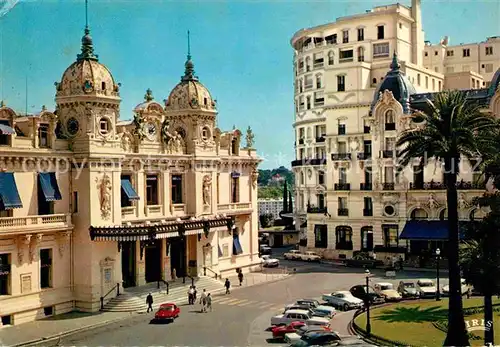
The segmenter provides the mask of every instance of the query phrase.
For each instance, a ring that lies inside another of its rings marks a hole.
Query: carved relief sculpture
[[[122,134],[121,143],[122,149],[126,152],[127,152],[131,151],[132,143],[130,137],[129,137],[127,132],[123,132]]]
[[[254,189],[257,187],[258,179],[259,174],[257,169],[254,168],[252,171],[251,175],[252,181],[252,185]]]
[[[29,246],[30,244],[32,235],[30,234],[25,235],[19,236],[19,238],[17,240],[18,260],[19,264],[23,264],[22,263],[24,259],[24,254],[25,246]]]
[[[58,243],[59,253],[61,257],[64,255],[64,252],[69,244],[71,233],[72,232],[61,232],[57,239]]]
[[[254,135],[252,130],[250,126],[248,126],[246,134],[246,147],[249,148],[253,148],[254,142]]]
[[[204,205],[210,205],[211,195],[211,188],[212,180],[210,175],[205,175],[203,179],[203,201]]]
[[[101,214],[104,219],[106,219],[109,217],[111,210],[111,201],[112,187],[110,179],[108,175],[104,174],[99,188],[100,190],[100,200]]]
[[[434,193],[430,193],[429,196],[428,205],[430,209],[434,209],[440,206],[439,205],[439,204],[435,198],[435,197]]]
[[[38,255],[37,249],[39,244],[41,243],[43,236],[43,234],[39,233],[38,235],[37,233],[35,238],[31,238],[31,234],[30,237],[31,242],[29,246],[29,250],[30,262],[36,261],[38,259],[37,255]]]
[[[143,140],[145,136],[145,135],[143,132],[143,125],[144,121],[141,116],[142,115],[136,114],[135,114],[133,119],[134,129],[134,135],[136,135],[139,140]]]
[[[469,207],[469,203],[467,201],[464,193],[460,193],[458,201],[458,206],[461,210],[465,209]]]

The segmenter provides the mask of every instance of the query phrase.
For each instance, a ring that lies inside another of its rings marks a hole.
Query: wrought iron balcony
[[[396,130],[396,124],[394,123],[385,123],[385,130],[388,131],[392,131]]]
[[[325,142],[325,137],[323,136],[319,137],[316,137],[316,143],[321,143]]]
[[[394,190],[395,186],[395,184],[393,183],[383,183],[382,185],[382,189],[385,190]]]
[[[348,216],[349,214],[349,210],[345,208],[339,208],[338,211],[338,216]]]
[[[307,209],[307,213],[316,214],[327,214],[327,208],[325,207],[308,207]]]
[[[309,165],[314,166],[321,165],[325,165],[328,163],[327,162],[326,158],[303,158],[305,159],[300,159],[292,161],[291,164],[292,167]]]
[[[385,158],[393,158],[395,154],[395,151],[393,150],[383,150],[382,153],[382,157]]]
[[[335,183],[334,186],[334,190],[340,190],[349,191],[350,189],[350,183]]]
[[[362,153],[357,153],[357,159],[360,160],[368,160],[372,158],[372,153],[370,152],[360,152]]]
[[[410,183],[410,190],[441,190],[446,189],[446,185],[444,183],[431,181],[432,182],[425,182]]]
[[[365,191],[369,191],[373,189],[372,187],[372,183],[371,182],[369,183],[360,183],[360,190]]]
[[[373,209],[363,209],[363,216],[373,216]]]
[[[479,182],[473,183],[475,182],[471,182],[459,181],[461,182],[457,182],[457,189],[462,190],[482,190],[486,188],[485,183],[483,182]]]
[[[351,153],[332,153],[331,156],[332,160],[334,161],[351,160],[352,156],[351,157]]]

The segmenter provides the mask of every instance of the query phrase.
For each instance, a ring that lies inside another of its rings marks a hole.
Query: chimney
[[[412,0],[411,5],[411,15],[413,20],[411,33],[412,55],[411,59],[412,63],[422,67],[423,60],[424,42],[424,37],[422,27],[421,4],[421,0]]]

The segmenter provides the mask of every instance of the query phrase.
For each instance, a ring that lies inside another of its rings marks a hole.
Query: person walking
[[[404,261],[403,258],[400,254],[399,259],[399,267],[400,271],[404,271],[403,270]]]
[[[208,293],[207,297],[206,298],[206,305],[207,303],[206,307],[208,311],[212,312],[212,300],[211,293]]]
[[[230,294],[230,286],[231,286],[230,282],[228,278],[226,278],[224,285],[226,289],[226,293],[224,294]]]
[[[242,286],[243,278],[243,274],[241,269],[238,274],[238,277],[240,286]]]
[[[207,297],[206,293],[206,289],[203,289],[203,291],[200,297],[201,311],[202,312],[206,312]]]
[[[193,304],[195,304],[197,300],[197,291],[196,286],[193,285],[192,288],[193,286]]]
[[[153,297],[151,293],[149,293],[146,299],[146,302],[148,306],[147,311],[148,314],[151,311],[153,311],[152,304],[153,306]]]
[[[193,305],[194,303],[194,290],[193,286],[190,286],[189,290],[188,291],[188,299],[189,305]]]

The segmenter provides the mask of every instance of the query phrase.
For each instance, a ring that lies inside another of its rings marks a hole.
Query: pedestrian
[[[211,293],[208,293],[206,300],[206,305],[207,303],[206,307],[208,311],[212,312],[212,300]]]
[[[403,267],[404,261],[401,255],[399,257],[399,268],[402,272],[403,271]]]
[[[190,286],[189,290],[188,291],[188,299],[189,305],[193,305],[194,303],[194,295],[195,291],[193,287],[194,286]]]
[[[238,277],[240,286],[242,286],[243,278],[243,274],[241,270],[240,270],[238,274]]]
[[[469,299],[471,297],[472,293],[470,286],[467,290],[466,296],[467,294],[467,299]]]
[[[230,282],[228,278],[226,278],[225,283],[224,285],[226,289],[226,293],[224,294],[230,294],[230,286],[231,286]]]
[[[171,276],[172,277],[172,281],[173,281],[175,282],[177,277],[176,274],[176,270],[177,269],[173,268]]]
[[[206,312],[207,297],[206,293],[206,289],[203,289],[203,291],[200,297],[201,311],[202,312]]]
[[[151,293],[149,293],[146,299],[146,302],[148,306],[147,311],[148,314],[151,311],[153,311],[152,304],[153,306],[153,297]]]

